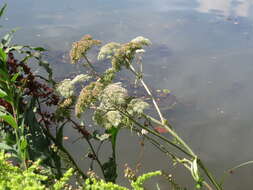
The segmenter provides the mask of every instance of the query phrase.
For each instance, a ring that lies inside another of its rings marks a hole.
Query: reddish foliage
[[[159,133],[168,133],[168,130],[163,127],[157,126],[153,128],[155,129],[155,131]]]
[[[10,52],[9,54],[8,52],[8,58],[7,65],[9,74],[11,77],[15,74],[19,72],[21,72],[21,73],[18,77],[14,85],[18,88],[22,88],[23,90],[23,96],[27,96],[26,95],[34,97],[39,99],[44,102],[47,106],[50,106],[57,105],[59,101],[59,97],[55,94],[54,93],[53,88],[52,88],[48,86],[44,83],[40,82],[37,77],[33,74],[30,68],[26,63],[20,62],[14,58],[14,54]],[[47,127],[50,125],[53,120],[53,114],[51,114],[47,112],[43,112],[39,111],[39,115],[40,113],[41,119]],[[12,108],[10,104],[4,100],[0,98],[0,105],[4,107],[11,113],[12,113]],[[20,109],[24,108],[26,104],[26,102],[22,99],[20,103]]]

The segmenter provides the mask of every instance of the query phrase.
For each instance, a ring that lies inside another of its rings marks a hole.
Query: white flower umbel
[[[78,75],[71,81],[73,85],[77,83],[86,81],[90,79],[91,77],[89,75],[85,74],[82,74]]]
[[[113,106],[120,106],[125,104],[128,96],[127,91],[126,89],[122,87],[120,82],[116,83],[114,83],[107,86],[103,91],[103,93],[101,97],[101,106],[105,109],[110,109],[115,107]]]
[[[74,92],[75,84],[78,83],[86,81],[90,78],[90,76],[83,74],[79,74],[81,75],[77,75],[73,80],[69,79],[65,79],[62,81],[57,85],[56,90],[62,97],[67,98],[68,98],[74,95]]]
[[[147,46],[152,44],[150,40],[141,36],[140,36],[138,37],[137,37],[132,40],[131,41],[131,42],[140,44],[145,45]]]
[[[137,54],[141,54],[145,53],[145,50],[143,49],[139,49],[135,51]]]
[[[105,45],[101,48],[99,53],[98,56],[98,60],[110,59],[114,54],[117,49],[120,48],[121,45],[118,43],[112,42],[110,43],[109,43]]]
[[[143,113],[144,109],[147,109],[149,106],[149,104],[138,98],[134,99],[132,99],[128,105],[127,109],[128,113],[130,113],[132,115],[137,115],[135,114],[139,115]]]
[[[111,111],[107,112],[105,116],[107,120],[112,126],[117,127],[118,127],[121,122],[122,118],[121,113],[120,115],[119,111]]]

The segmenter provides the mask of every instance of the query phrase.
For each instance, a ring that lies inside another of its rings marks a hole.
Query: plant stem
[[[42,113],[40,103],[38,99],[36,98],[37,103],[38,105],[39,111],[41,114],[43,118],[42,119],[44,123],[45,127],[42,127],[42,129],[44,133],[45,134],[49,137],[58,148],[65,153],[70,161],[75,167],[75,168],[78,172],[84,179],[88,178],[88,176],[84,174],[80,168],[78,166],[75,161],[70,154],[65,148],[63,145],[57,143],[56,139],[55,138],[50,132],[47,125],[45,123],[44,117]]]
[[[151,98],[157,112],[160,118],[161,122],[150,116],[146,115],[145,116],[152,121],[157,124],[158,124],[168,130],[169,133],[182,145],[193,158],[197,157],[197,156],[192,150],[177,133],[173,130],[171,125],[165,120],[161,112],[157,103],[150,90],[144,81],[139,75],[134,68],[129,60],[127,60],[129,64],[129,68],[131,72],[132,71],[136,77],[138,77],[141,83]],[[198,158],[200,167],[201,167],[209,179],[216,188],[217,190],[221,190],[221,188],[214,178],[210,173],[205,167],[202,162],[201,162]],[[181,150],[181,147],[180,148]]]
[[[86,140],[90,147],[95,159],[99,166],[101,170],[104,177],[105,179],[105,175],[102,164],[99,159],[98,156],[95,151],[91,143],[87,138]]]
[[[132,118],[132,116],[131,116],[123,111],[122,112],[119,108],[118,111],[119,111],[124,115],[128,117],[132,122],[141,128],[145,129],[146,130],[150,133],[171,145],[187,155],[193,158],[194,158],[194,155],[193,155],[189,153],[181,147],[179,146],[175,143],[169,140],[158,133],[149,128],[144,126],[145,125],[140,124],[139,122]]]
[[[91,150],[93,155],[94,155],[94,158],[98,164],[101,170],[104,177],[105,177],[105,175],[102,164],[99,159],[97,154],[96,154],[95,150],[92,145],[88,137],[86,137],[88,136],[83,134],[83,136],[87,142]],[[80,127],[74,120],[70,119],[68,120],[70,121],[74,124],[76,129],[80,131],[82,131],[80,128]]]
[[[55,144],[58,148],[66,154],[68,158],[74,166],[76,170],[85,180],[86,178],[87,180],[88,176],[84,174],[80,168],[78,166],[75,161],[69,153],[65,148],[65,147],[57,143],[56,139],[52,136],[54,135],[51,135],[49,131],[45,129],[42,130],[47,134],[47,135]]]
[[[179,157],[175,155],[169,151],[160,143],[155,139],[145,134],[142,135],[150,141],[148,142],[150,142],[155,146],[161,151],[167,155],[169,155],[173,160],[175,157]],[[139,133],[140,133],[140,130],[136,129],[131,129],[133,130]]]
[[[94,67],[91,62],[85,54],[82,54],[82,55],[87,63],[87,64],[90,69],[92,74],[96,77],[101,78],[101,77],[96,71]]]
[[[148,94],[151,98],[157,112],[159,116],[162,123],[165,123],[166,120],[164,118],[159,108],[157,103],[150,90],[142,78],[138,78]],[[139,77],[139,75],[136,71],[135,69],[129,61],[128,60],[130,70],[134,73],[136,77]]]
[[[167,129],[170,134],[184,147],[185,147],[189,154],[193,157],[197,157],[197,156],[192,150],[184,141],[170,126],[171,125],[161,123],[161,122],[150,116],[146,115],[143,116],[149,119],[153,122]]]
[[[211,182],[215,187],[217,190],[222,190],[222,187],[218,184],[216,179],[215,178],[208,170],[204,165],[200,159],[198,159],[198,164],[202,169]]]

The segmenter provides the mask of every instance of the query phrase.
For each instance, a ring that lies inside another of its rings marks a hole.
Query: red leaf
[[[157,126],[153,128],[155,129],[155,131],[159,133],[168,133],[168,130],[163,127]]]

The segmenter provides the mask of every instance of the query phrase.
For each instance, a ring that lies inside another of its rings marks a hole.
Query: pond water
[[[140,35],[149,38],[153,44],[148,50],[144,59],[145,65],[145,80],[154,88],[165,88],[170,90],[184,106],[177,106],[173,109],[164,113],[171,121],[178,132],[183,136],[217,176],[221,176],[225,170],[245,161],[253,160],[253,123],[253,95],[253,0],[247,0],[97,0],[45,0],[41,1],[35,0],[5,0],[8,5],[8,10],[2,22],[6,30],[19,27],[18,31],[15,36],[15,42],[43,46],[47,48],[52,52],[67,52],[70,48],[72,42],[77,40],[85,34],[91,34],[95,38],[107,42],[111,41],[126,42]],[[228,179],[225,184],[225,189],[233,190],[244,189],[252,189],[253,165],[241,169]],[[158,168],[166,169],[170,172],[174,172],[173,168],[160,153],[155,150],[148,144],[144,149],[143,170],[148,171]],[[125,162],[131,163],[131,157],[138,158],[138,152],[140,148],[138,141],[133,135],[125,133],[120,137],[124,141],[119,146],[120,167],[122,168]],[[58,77],[67,75],[76,69],[64,62],[58,62],[52,65]],[[176,170],[176,177],[178,182],[186,186],[191,183],[190,177],[181,170]],[[81,143],[76,143],[73,151],[81,164],[85,153],[85,146]],[[161,189],[167,189],[167,182],[160,180]],[[76,138],[77,134],[69,131],[71,137]],[[129,143],[130,137],[133,143]]]

